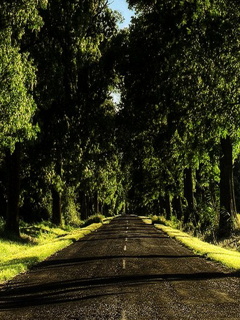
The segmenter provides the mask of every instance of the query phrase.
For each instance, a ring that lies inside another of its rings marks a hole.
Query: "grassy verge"
[[[207,243],[201,240],[186,233],[178,230],[171,227],[160,224],[155,224],[155,227],[162,230],[167,233],[170,237],[174,238],[179,241],[199,255],[202,255],[212,260],[219,262],[228,267],[236,270],[240,270],[240,252],[223,248],[219,246]]]
[[[144,216],[139,216],[139,219],[140,217],[143,221],[144,222],[147,224],[152,224],[153,222],[151,218]]]
[[[102,222],[98,223],[93,223],[83,228],[70,228],[64,229],[58,228],[54,228],[45,224],[37,224],[33,226],[25,227],[22,230],[22,241],[18,242],[0,238],[0,284],[11,279],[19,273],[27,271],[31,266],[44,260],[48,257],[60,250],[68,246],[101,226]]]

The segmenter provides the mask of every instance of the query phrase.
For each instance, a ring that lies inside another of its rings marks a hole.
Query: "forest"
[[[162,216],[166,219],[178,221],[185,230],[193,230],[204,235],[214,235],[218,237],[228,237],[238,225],[237,213],[240,209],[240,5],[236,0],[129,0],[127,4],[137,12],[129,27],[124,29],[117,27],[122,15],[110,9],[108,0],[2,0],[0,6],[0,216],[7,234],[20,235],[20,222],[50,221],[55,225],[79,225],[90,216],[100,213],[106,217],[125,213]],[[121,96],[120,101],[115,101],[114,95]]]

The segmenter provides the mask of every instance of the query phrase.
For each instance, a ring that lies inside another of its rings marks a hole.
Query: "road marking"
[[[126,243],[128,240],[128,238],[125,238]]]
[[[128,231],[128,226],[126,228]]]
[[[126,261],[127,260],[123,259],[123,270],[127,269],[126,268]]]
[[[126,312],[127,311],[123,310],[122,309],[121,320],[127,320],[126,313]]]
[[[125,244],[124,249],[125,252],[127,248],[127,247]]]

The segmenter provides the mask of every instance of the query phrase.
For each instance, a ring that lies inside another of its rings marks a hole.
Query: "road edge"
[[[175,239],[193,251],[198,255],[206,257],[206,258],[220,263],[226,267],[236,270],[240,270],[240,252],[236,251],[237,250],[226,249],[217,245],[211,244],[203,241],[196,237],[190,235],[177,229],[161,224],[154,224],[155,228],[163,231],[170,237]],[[146,217],[141,217],[143,221],[147,224],[151,224],[150,218]]]

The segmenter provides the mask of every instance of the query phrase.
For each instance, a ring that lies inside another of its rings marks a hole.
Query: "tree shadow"
[[[77,258],[69,259],[60,259],[46,260],[40,263],[31,269],[36,269],[41,268],[43,271],[44,269],[57,268],[68,267],[88,262],[96,262],[108,260],[108,261],[112,260],[123,259],[135,259],[139,260],[144,259],[187,259],[185,258],[192,259],[200,258],[205,259],[201,256],[198,256],[193,254],[187,255],[155,255],[151,254],[147,255],[127,255],[123,253],[123,254],[107,256],[93,256]]]
[[[114,237],[112,236],[115,234],[111,234],[111,237],[106,237],[99,235],[98,237],[97,233],[94,238],[95,239],[90,238],[88,239],[84,238],[77,241],[86,242],[96,242],[103,241],[116,240],[125,239],[127,235],[123,235],[121,234]],[[132,240],[147,239],[163,239],[167,240],[171,238],[170,237],[166,235],[167,236],[163,235],[132,235],[128,234],[127,236],[128,240]]]
[[[199,272],[195,273],[183,273],[173,274],[169,273],[163,274],[126,275],[110,277],[99,277],[67,280],[45,283],[39,283],[27,285],[19,284],[9,290],[1,291],[0,294],[0,310],[5,310],[45,305],[58,304],[96,298],[113,295],[120,295],[132,292],[134,286],[140,286],[153,285],[160,282],[167,281],[196,281],[218,279],[234,277],[239,277],[239,272],[232,273],[212,272]],[[120,286],[123,290],[119,291]]]
[[[31,278],[31,273],[29,273],[27,282],[23,279],[16,279],[0,290],[0,311],[33,307],[47,305],[69,303],[111,296],[121,295],[134,292],[133,288],[137,287],[140,289],[145,286],[152,286],[166,282],[199,281],[232,278],[239,278],[240,272],[230,272],[228,273],[216,271],[212,272],[194,272],[166,273],[160,271],[153,274],[148,273],[147,270],[140,270],[141,274],[131,273],[133,274],[123,274],[112,276],[101,276],[85,277],[81,278],[79,274],[83,268],[87,268],[89,262],[98,265],[100,271],[101,261],[106,261],[102,265],[105,266],[112,260],[117,260],[117,265],[122,265],[122,259],[141,260],[142,265],[148,259],[154,263],[161,262],[161,259],[171,262],[179,262],[183,259],[190,261],[200,257],[190,253],[186,255],[163,255],[159,254],[135,255],[122,254],[118,255],[106,255],[79,257],[70,259],[66,258],[62,254],[63,259],[58,258],[45,260],[31,269],[33,273],[41,272],[42,281]],[[107,230],[101,229],[101,231],[96,232],[95,236],[108,240],[111,238],[115,239],[113,230]],[[69,279],[58,279],[52,282],[49,274],[60,275],[60,269],[62,270],[61,274],[66,274]],[[138,238],[151,238],[154,236],[149,234],[144,224],[143,232]],[[154,234],[158,237],[166,239],[169,236],[163,236],[162,232],[155,231]],[[99,239],[91,239],[89,234],[89,238],[85,238],[78,241],[99,241]],[[128,239],[130,236],[136,239],[136,235],[128,234]],[[116,228],[118,231],[124,228]],[[137,227],[137,232],[141,232]]]
[[[23,264],[24,265],[30,265],[30,266],[35,264],[39,262],[39,257],[35,256],[29,256],[31,257],[26,257],[22,258],[12,259],[5,262],[2,262],[0,266],[0,271],[6,268],[10,268],[14,266],[15,265]]]

